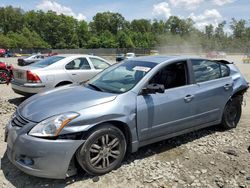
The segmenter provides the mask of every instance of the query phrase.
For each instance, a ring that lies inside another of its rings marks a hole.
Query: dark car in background
[[[121,53],[119,54],[117,54],[116,57],[116,62],[120,62],[124,60],[125,58],[125,54]]]

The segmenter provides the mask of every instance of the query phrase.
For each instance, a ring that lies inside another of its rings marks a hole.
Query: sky
[[[20,0],[0,0],[0,6],[6,6],[11,5],[15,7],[20,7],[26,11],[31,10],[41,10],[45,11],[52,10],[59,14],[63,13],[63,14],[72,16],[79,20],[91,21],[94,15],[99,12],[109,11],[121,13],[127,20],[140,19],[142,18],[147,19],[168,19],[170,15],[178,16],[182,18],[192,18],[195,22],[197,28],[203,30],[206,25],[211,24],[215,26],[219,23],[225,20],[229,23],[231,18],[244,19],[250,23],[250,0],[70,0]]]

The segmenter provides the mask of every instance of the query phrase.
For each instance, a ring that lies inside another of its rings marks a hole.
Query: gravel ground
[[[133,154],[129,154],[120,168],[100,177],[92,177],[87,175],[82,172],[77,175],[65,180],[53,180],[33,177],[25,174],[19,170],[9,162],[5,154],[6,144],[4,141],[4,128],[16,107],[25,98],[12,92],[11,87],[6,85],[0,85],[0,153],[1,159],[0,182],[0,187],[74,187],[126,187],[181,187],[237,187],[246,188],[250,186],[250,98],[246,96],[246,106],[243,106],[243,111],[241,120],[237,128],[229,131],[223,131],[217,126],[205,129],[150,145],[142,148],[137,152]],[[250,79],[250,64],[244,64],[240,63],[241,56],[232,56],[228,58],[234,60],[249,81]],[[12,63],[16,62],[16,59],[0,59],[0,60]]]

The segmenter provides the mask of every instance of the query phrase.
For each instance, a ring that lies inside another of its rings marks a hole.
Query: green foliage
[[[216,27],[212,25],[207,25],[203,31],[196,29],[195,24],[191,19],[183,19],[176,16],[171,16],[166,20],[157,20],[137,19],[130,22],[126,20],[121,14],[109,12],[97,13],[89,24],[85,21],[79,21],[70,16],[59,15],[52,11],[45,12],[41,11],[31,11],[25,12],[19,8],[9,7],[0,7],[0,47],[7,48],[72,48],[149,48],[171,46],[181,46],[184,48],[190,46],[197,46],[206,50],[224,50],[231,48],[240,49],[244,51],[246,48],[250,48],[250,29],[246,20],[237,20],[233,18],[229,24],[232,34],[225,32],[226,27],[226,22],[219,23]]]
[[[118,31],[123,29],[125,26],[125,19],[122,15],[118,13],[105,12],[103,13],[97,13],[93,18],[93,22],[90,23],[90,27],[91,31],[97,34],[99,34],[106,31],[110,31],[113,34],[117,34]]]

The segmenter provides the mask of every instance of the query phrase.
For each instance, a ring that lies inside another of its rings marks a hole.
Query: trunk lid
[[[38,69],[37,67],[27,66],[23,67],[19,67],[15,68],[14,67],[13,74],[14,81],[22,84],[27,83],[27,72],[29,69],[32,73],[32,70]]]

